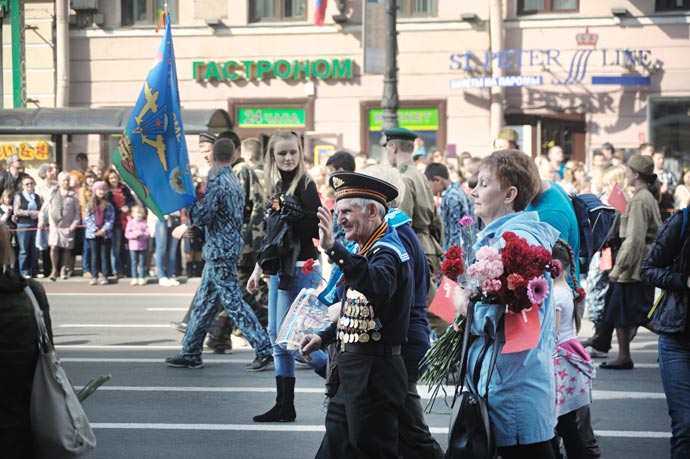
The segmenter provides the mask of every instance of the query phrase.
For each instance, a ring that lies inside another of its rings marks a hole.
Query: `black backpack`
[[[571,198],[579,228],[580,244],[579,260],[580,262],[580,272],[584,274],[588,271],[591,260],[594,254],[600,250],[604,245],[614,225],[613,224],[619,212],[614,208],[602,202],[598,197],[591,193],[585,193],[571,195]]]

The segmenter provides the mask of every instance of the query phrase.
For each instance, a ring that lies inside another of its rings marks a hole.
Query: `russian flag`
[[[325,13],[327,6],[327,0],[316,0],[315,6],[314,17],[314,23],[319,26],[323,25],[325,17]]]

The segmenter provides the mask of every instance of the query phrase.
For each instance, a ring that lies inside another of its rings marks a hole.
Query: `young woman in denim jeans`
[[[92,277],[90,281],[90,285],[96,285],[98,273],[101,272],[100,285],[108,285],[108,276],[111,246],[111,239],[115,213],[112,205],[105,198],[107,184],[104,182],[100,181],[93,184],[93,195],[86,208],[85,220],[86,226],[86,231],[85,238],[88,242],[90,248],[91,258]]]
[[[273,344],[277,393],[276,403],[267,413],[253,417],[255,422],[294,421],[296,415],[294,407],[294,396],[295,374],[294,352],[276,343],[277,334],[293,301],[303,288],[318,288],[321,278],[321,268],[317,261],[313,272],[307,274],[301,273],[304,262],[310,259],[318,260],[319,254],[312,240],[318,238],[318,221],[316,213],[320,205],[320,201],[315,183],[308,174],[303,155],[301,140],[294,131],[278,131],[272,135],[268,143],[264,176],[264,185],[266,189],[266,196],[272,196],[275,203],[274,212],[286,212],[279,207],[286,204],[302,216],[291,223],[287,223],[294,236],[292,247],[300,247],[295,257],[286,256],[279,260],[279,272],[270,276],[269,287],[269,318],[268,323],[269,335]],[[258,262],[247,284],[247,290],[252,294],[258,287],[260,278],[263,272]],[[326,356],[323,350],[313,354],[310,365],[318,371],[325,370]]]
[[[658,310],[652,315],[651,328],[659,333],[658,350],[659,369],[672,425],[671,450],[671,459],[690,458],[690,318],[688,312],[688,300],[690,292],[690,249],[688,245],[690,229],[690,218],[681,211],[671,216],[660,230],[646,258],[642,263],[641,274],[642,280],[658,288],[664,289],[667,298],[659,303]]]

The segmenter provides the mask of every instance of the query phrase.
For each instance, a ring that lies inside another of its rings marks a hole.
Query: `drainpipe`
[[[55,39],[56,45],[56,91],[55,106],[59,108],[69,106],[69,88],[70,76],[69,67],[70,63],[69,48],[69,5],[68,0],[56,0],[56,35]]]
[[[502,0],[491,0],[490,7],[490,46],[492,58],[491,67],[491,76],[498,77],[503,75],[503,70],[494,65],[497,61],[496,57],[499,51],[503,50],[503,15]],[[490,144],[497,136],[499,130],[504,126],[504,112],[503,108],[504,92],[503,88],[499,87],[492,87],[490,90]]]

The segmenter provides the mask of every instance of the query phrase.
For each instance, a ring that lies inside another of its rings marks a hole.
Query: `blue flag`
[[[180,113],[180,103],[170,21],[166,13],[164,35],[156,56],[156,63],[147,76],[144,86],[131,115],[117,149],[113,152],[112,161],[123,179],[151,211],[162,220],[165,215],[187,206],[194,202],[196,198],[189,163],[184,130]]]

